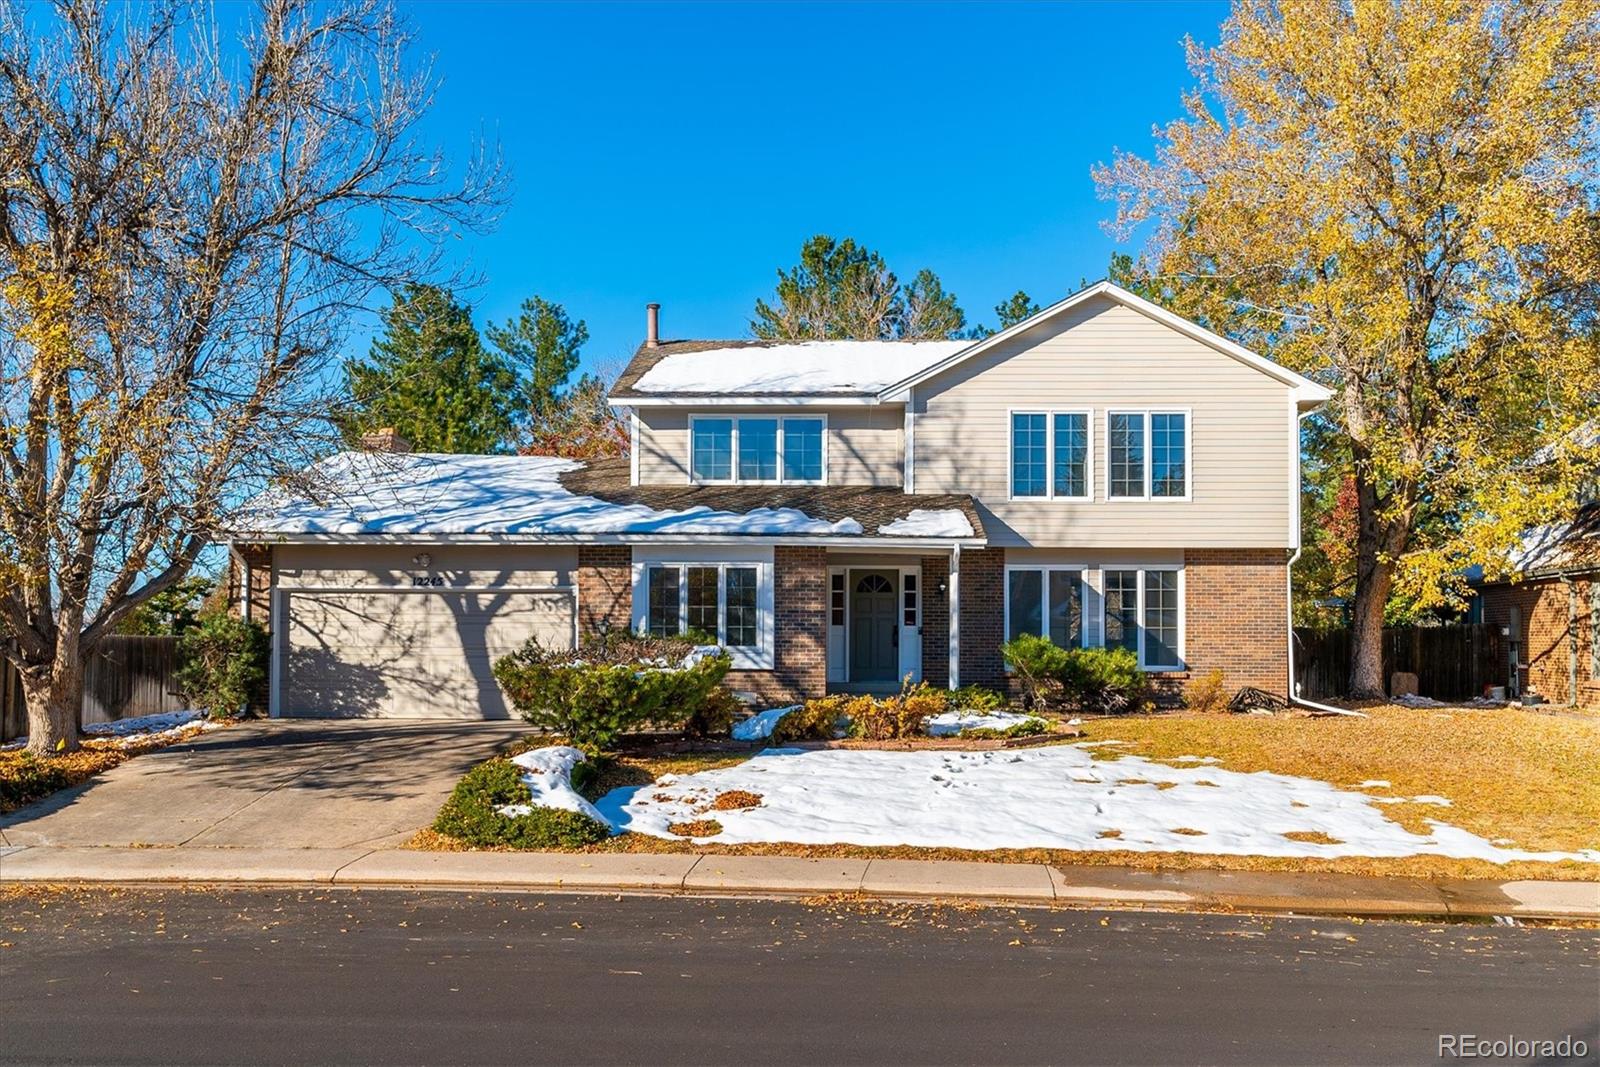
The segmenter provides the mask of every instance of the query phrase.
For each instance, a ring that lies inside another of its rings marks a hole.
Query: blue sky
[[[929,266],[959,298],[970,320],[993,322],[992,305],[1021,287],[1043,303],[1102,275],[1114,242],[1099,228],[1111,207],[1096,198],[1088,170],[1118,146],[1146,153],[1152,125],[1175,117],[1189,79],[1180,42],[1185,34],[1214,43],[1226,3],[679,5],[660,4],[526,5],[433,2],[402,4],[442,84],[423,132],[458,160],[477,135],[499,143],[513,174],[512,202],[493,234],[463,238],[457,258],[485,281],[465,294],[482,320],[505,318],[532,292],[562,303],[591,329],[585,364],[615,368],[642,339],[646,301],[663,303],[663,334],[672,337],[741,337],[755,299],[771,292],[776,268],[794,263],[804,238],[819,232],[852,237],[880,251],[903,279]]]

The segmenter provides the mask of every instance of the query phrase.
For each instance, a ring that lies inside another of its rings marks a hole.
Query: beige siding
[[[284,587],[320,588],[412,587],[413,578],[440,577],[447,588],[510,588],[533,589],[573,585],[578,551],[572,546],[277,545],[273,551],[277,584]],[[425,568],[416,559],[425,552],[430,558]]]
[[[1254,369],[1110,300],[1094,300],[916,388],[915,486],[917,493],[970,492],[980,501],[990,543],[999,546],[1064,546],[1096,548],[1288,546],[1292,543],[1292,482],[1298,457],[1289,387]],[[1191,501],[1107,501],[1105,432],[1107,408],[1189,408],[1192,440]],[[1010,411],[1054,408],[1093,408],[1093,501],[1009,500]]]
[[[829,485],[900,485],[904,410],[898,405],[795,409],[776,406],[755,408],[719,408],[696,411],[680,408],[644,408],[639,410],[639,477],[641,484],[687,485],[689,465],[688,421],[691,414],[718,416],[744,414],[777,415],[825,415],[827,420],[826,449]]]

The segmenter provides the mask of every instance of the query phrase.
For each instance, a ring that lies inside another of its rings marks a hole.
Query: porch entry
[[[829,683],[892,690],[909,673],[915,682],[921,678],[921,606],[920,567],[888,565],[837,566],[830,569],[830,636],[828,652]]]

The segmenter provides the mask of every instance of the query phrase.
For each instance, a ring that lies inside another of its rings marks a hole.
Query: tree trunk
[[[1358,526],[1355,550],[1355,588],[1351,619],[1351,662],[1347,696],[1353,699],[1385,699],[1386,693],[1382,657],[1385,608],[1393,586],[1395,563],[1393,540],[1395,532],[1381,517],[1377,490],[1364,475],[1362,467],[1358,464],[1355,480],[1357,499]]]
[[[84,679],[81,659],[76,655],[63,656],[59,651],[51,666],[20,672],[27,707],[28,729],[28,752],[38,755],[48,755],[78,749],[80,740],[79,725]]]

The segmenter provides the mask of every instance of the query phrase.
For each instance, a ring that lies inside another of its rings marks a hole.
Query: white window
[[[1106,445],[1107,497],[1111,499],[1190,499],[1191,438],[1188,411],[1111,411],[1107,413]]]
[[[1183,670],[1183,613],[1182,572],[1175,568],[1108,568],[1102,572],[1103,598],[1103,643],[1106,648],[1124,647],[1136,653],[1141,668],[1147,670]]]
[[[762,604],[764,599],[763,576],[766,568],[759,564],[698,562],[694,563],[652,563],[645,566],[645,602],[641,629],[652,636],[666,637],[685,636],[718,644],[735,651],[760,649],[765,643]]]
[[[1015,411],[1010,413],[1011,452],[1011,497],[1018,498],[1090,499],[1092,485],[1090,431],[1092,412],[1085,410]]]
[[[1008,640],[1025,633],[1043,636],[1062,648],[1085,647],[1087,634],[1084,624],[1085,570],[1080,567],[1008,567],[1005,595],[1006,635]]]
[[[690,481],[696,483],[821,484],[825,481],[826,459],[825,453],[826,419],[821,416],[691,416],[690,421]]]
[[[1100,569],[1096,588],[1094,566],[1078,564],[1030,566],[1025,564],[1007,567],[1004,594],[1005,636],[1008,641],[1022,634],[1040,634],[1062,648],[1097,647],[1126,648],[1136,654],[1141,668],[1148,671],[1184,670],[1183,647],[1184,637],[1183,582],[1181,567],[1106,566]],[[1098,631],[1091,623],[1099,618]]]

